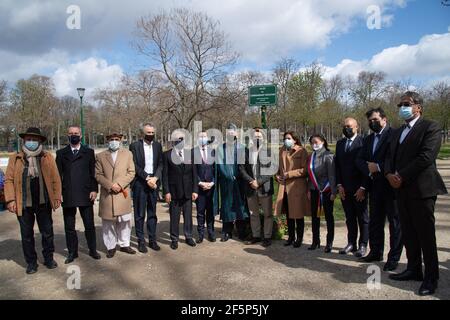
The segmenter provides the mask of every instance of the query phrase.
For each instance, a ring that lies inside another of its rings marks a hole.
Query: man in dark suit
[[[165,197],[165,201],[169,204],[170,220],[170,228],[171,248],[175,251],[178,247],[180,215],[183,211],[184,228],[184,232],[187,244],[195,248],[196,243],[193,239],[192,228],[193,230],[192,219],[192,202],[197,200],[198,194],[198,180],[196,167],[191,158],[192,151],[184,146],[184,133],[180,131],[175,131],[172,136],[174,144],[173,148],[164,153],[163,162],[163,193]]]
[[[251,146],[245,149],[245,164],[239,164],[239,168],[242,179],[246,182],[245,192],[250,213],[250,221],[252,232],[252,239],[247,242],[247,244],[254,244],[261,241],[261,229],[260,210],[262,210],[264,218],[263,235],[262,246],[267,247],[271,245],[273,225],[272,197],[274,193],[273,176],[277,170],[271,170],[271,155],[269,150],[264,143],[264,136],[261,128],[255,127],[253,133],[253,142]]]
[[[359,168],[364,176],[364,180],[363,185],[369,193],[369,208],[370,212],[369,231],[370,254],[360,259],[365,262],[383,261],[384,245],[384,232],[386,216],[389,222],[390,246],[387,262],[384,267],[384,271],[392,271],[396,269],[402,252],[402,244],[401,237],[400,220],[393,190],[384,175],[384,163],[387,150],[389,147],[389,140],[392,134],[393,130],[388,124],[386,114],[382,108],[370,109],[366,114],[370,129],[374,132],[364,139],[363,145],[358,155],[357,162]]]
[[[65,261],[66,264],[73,262],[78,256],[78,242],[77,233],[75,229],[76,221],[76,210],[79,209],[85,229],[85,234],[90,256],[95,259],[100,259],[100,256],[96,250],[96,236],[94,220],[93,205],[98,193],[98,185],[95,176],[95,155],[93,150],[81,144],[81,129],[77,126],[69,126],[68,133],[69,145],[57,151],[56,156],[56,162],[62,182],[63,212],[68,255]]]
[[[145,244],[144,231],[145,217],[147,212],[147,219],[146,223],[149,240],[149,247],[156,251],[160,250],[156,237],[157,219],[156,208],[159,189],[162,177],[163,165],[163,154],[161,144],[155,140],[155,127],[148,123],[143,125],[143,132],[144,138],[132,143],[129,148],[132,153],[136,172],[136,176],[132,184],[135,227],[136,235],[138,239],[138,250],[142,253],[146,253],[147,249]]]
[[[215,191],[215,150],[208,145],[209,141],[206,131],[199,132],[198,141],[198,146],[194,148],[192,156],[196,167],[198,180],[198,197],[196,201],[198,238],[197,243],[202,243],[204,238],[205,228],[205,221],[206,221],[208,237],[208,241],[212,242],[216,241],[214,226],[214,221],[215,217],[214,206],[216,192]]]
[[[338,189],[345,214],[348,233],[348,244],[338,253],[347,254],[352,251],[356,257],[361,257],[365,255],[368,241],[368,228],[369,220],[367,206],[366,192],[363,185],[364,179],[363,175],[357,166],[356,159],[363,143],[362,137],[357,134],[358,130],[358,124],[356,120],[352,118],[346,118],[344,121],[343,133],[345,137],[337,142],[336,149],[335,163],[336,167],[336,180]],[[358,232],[358,225],[360,234],[359,239],[359,248],[357,248]]]
[[[408,263],[405,271],[398,274],[390,275],[391,279],[401,281],[412,280],[423,281],[419,291],[419,295],[429,295],[434,293],[437,287],[439,276],[439,268],[436,241],[434,209],[437,196],[448,193],[436,166],[436,160],[441,144],[441,127],[435,122],[422,118],[423,106],[423,100],[418,93],[408,91],[402,96],[398,105],[399,109],[399,115],[406,123],[392,135],[385,163],[385,174],[391,186],[396,190],[403,240],[405,246]],[[422,254],[425,266],[425,274],[422,273]]]

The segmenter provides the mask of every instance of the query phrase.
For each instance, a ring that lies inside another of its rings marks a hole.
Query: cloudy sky
[[[441,0],[218,0],[104,0],[100,1],[74,0],[0,0],[0,78],[12,84],[20,78],[26,78],[35,73],[48,75],[53,78],[58,95],[76,95],[76,87],[83,86],[90,89],[112,85],[124,72],[134,72],[142,68],[147,62],[130,47],[136,20],[141,16],[180,6],[204,11],[221,22],[221,27],[227,34],[234,47],[242,56],[236,70],[245,69],[268,71],[280,57],[294,57],[305,65],[317,60],[324,66],[325,76],[329,77],[336,74],[355,75],[362,70],[385,71],[390,79],[410,79],[419,83],[429,83],[441,80],[450,81],[450,6],[441,5]],[[66,27],[67,9],[71,5],[78,5],[81,10],[81,30],[71,30]],[[381,25],[379,29],[368,28],[367,21],[375,5],[381,12]]]

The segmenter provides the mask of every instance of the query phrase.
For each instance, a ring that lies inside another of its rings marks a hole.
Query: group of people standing
[[[239,238],[249,244],[262,243],[266,248],[272,244],[273,213],[287,217],[288,237],[285,246],[302,247],[306,216],[311,216],[313,238],[309,251],[320,248],[320,218],[325,217],[327,229],[325,252],[332,252],[334,237],[333,202],[339,194],[344,209],[348,233],[346,246],[340,250],[340,254],[352,253],[364,262],[382,261],[384,257],[384,229],[386,216],[389,222],[390,249],[384,271],[396,270],[404,244],[409,264],[405,272],[389,275],[393,280],[424,280],[418,292],[423,295],[435,293],[438,277],[438,263],[435,232],[434,207],[437,195],[447,193],[446,188],[436,168],[435,161],[440,148],[440,131],[437,123],[422,118],[423,100],[416,92],[406,92],[399,103],[399,115],[406,124],[395,130],[389,126],[386,115],[381,108],[369,110],[366,115],[372,133],[364,138],[358,134],[358,122],[352,118],[344,119],[343,138],[337,142],[335,155],[329,150],[326,138],[320,134],[313,134],[309,140],[313,152],[309,154],[295,133],[287,130],[283,136],[283,144],[278,155],[278,170],[271,174],[271,149],[261,128],[253,128],[250,147],[239,143],[237,127],[233,124],[228,125],[225,143],[214,148],[207,133],[203,131],[198,135],[197,146],[192,149],[186,145],[183,131],[177,132],[172,136],[173,147],[166,152],[155,138],[155,126],[150,123],[143,125],[143,138],[130,145],[129,150],[121,147],[122,135],[116,132],[108,136],[108,149],[95,155],[93,150],[81,144],[81,130],[77,125],[68,128],[69,145],[56,152],[56,160],[42,147],[46,139],[36,127],[20,135],[24,141],[22,151],[10,156],[5,181],[5,196],[8,210],[17,214],[28,273],[36,273],[38,266],[34,243],[33,225],[36,219],[42,236],[44,265],[55,269],[52,214],[62,203],[68,254],[64,263],[72,263],[78,256],[78,242],[75,221],[77,207],[83,221],[89,254],[94,259],[102,258],[97,251],[93,206],[100,188],[98,213],[102,220],[102,235],[108,258],[114,257],[118,245],[120,251],[130,254],[137,253],[130,245],[133,212],[138,251],[145,254],[150,248],[158,252],[156,206],[160,187],[169,206],[171,249],[178,249],[180,216],[183,215],[185,243],[193,247],[206,240],[216,242],[214,223],[218,213],[223,223],[221,241],[229,241],[235,227]],[[197,212],[197,240],[193,234],[192,206],[195,201]],[[274,178],[278,183],[278,193],[273,201],[275,191]],[[425,264],[425,276],[422,271],[422,254]],[[148,239],[146,243],[144,229],[147,229]],[[248,225],[252,235],[247,235]]]

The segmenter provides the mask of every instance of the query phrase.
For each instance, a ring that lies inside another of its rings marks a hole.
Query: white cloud
[[[82,86],[86,88],[86,93],[88,97],[94,93],[95,88],[101,88],[113,86],[117,83],[123,75],[123,69],[118,65],[108,65],[105,59],[91,58],[72,64],[59,67],[53,74],[52,78],[55,85],[56,93],[58,96],[69,95],[76,95],[75,88]]]
[[[361,70],[376,71],[380,71],[385,72],[391,79],[398,79],[406,77],[442,77],[450,74],[450,32],[443,34],[437,34],[427,35],[421,38],[417,44],[411,45],[404,44],[394,47],[387,48],[376,54],[372,58],[367,60],[357,61],[346,59],[342,60],[339,64],[333,67],[325,66],[325,77],[329,78],[337,74],[345,76],[356,76]]]

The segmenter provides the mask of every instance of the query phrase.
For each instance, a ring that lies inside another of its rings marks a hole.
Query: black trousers
[[[304,218],[298,219],[292,219],[289,217],[289,213],[288,198],[287,193],[284,193],[283,202],[283,211],[286,212],[288,231],[288,235],[289,239],[294,240],[295,238],[295,234],[297,234],[297,241],[303,242],[304,228]]]
[[[347,242],[355,247],[357,243],[361,246],[361,245],[366,246],[369,241],[369,212],[367,209],[367,196],[362,202],[356,201],[354,194],[356,192],[348,192],[347,190],[345,200],[341,199],[345,214],[345,222],[347,226]],[[358,239],[358,226],[359,228],[359,242]]]
[[[156,237],[157,219],[156,210],[158,191],[151,189],[147,186],[143,186],[137,181],[133,190],[133,200],[134,212],[135,228],[136,236],[139,242],[145,242],[144,234],[144,230],[145,218],[147,214],[147,219],[146,223],[149,241],[152,242],[156,241]]]
[[[184,234],[186,239],[192,239],[193,235],[192,234],[193,225],[192,220],[192,199],[172,199],[169,206],[170,220],[170,237],[173,242],[178,242],[179,238],[179,232],[180,216],[182,211],[183,216],[184,228]]]
[[[331,244],[334,240],[334,229],[335,225],[334,222],[333,210],[334,202],[330,200],[331,192],[326,192],[322,194],[322,204],[325,215],[326,222],[327,226],[327,244]],[[319,190],[310,190],[311,196],[312,227],[313,239],[313,243],[317,243],[320,244],[320,219],[317,215],[319,196]]]
[[[69,254],[78,254],[78,241],[77,232],[75,228],[76,224],[76,215],[77,207],[68,207],[70,208],[63,207],[63,211],[65,234],[67,247]],[[96,252],[96,234],[94,220],[94,215],[93,206],[81,206],[83,207],[78,207],[83,223],[86,232],[84,232],[88,247],[90,252]]]
[[[42,252],[45,262],[53,261],[54,245],[54,238],[52,214],[52,210],[50,205],[44,205],[37,208],[25,208],[22,212],[22,216],[17,217],[19,222],[24,256],[27,264],[32,264],[37,263],[37,255],[35,250],[34,227],[35,220],[37,221],[38,227],[41,234],[43,252]]]
[[[398,262],[401,256],[403,245],[401,237],[400,217],[398,212],[397,203],[393,198],[387,197],[384,193],[377,190],[372,190],[369,195],[369,208],[370,212],[369,231],[369,236],[370,252],[376,255],[384,256],[385,227],[386,217],[387,217],[389,224],[389,236],[390,250],[388,254],[388,261]]]
[[[223,226],[222,233],[227,233],[231,235],[235,225],[239,239],[243,240],[248,237],[251,231],[250,230],[250,222],[249,218],[247,218],[243,220],[237,220],[234,222],[223,222]]]
[[[214,223],[215,219],[213,209],[213,199],[214,191],[212,190],[207,191],[209,192],[199,191],[198,199],[196,200],[197,218],[197,229],[199,237],[204,237],[205,229],[205,223],[206,221],[207,231],[209,236],[212,237],[214,236]]]
[[[410,195],[400,190],[397,197],[403,241],[405,246],[407,258],[407,269],[413,271],[422,271],[422,253],[425,267],[425,271],[424,278],[428,280],[438,280],[439,276],[439,269],[435,230],[435,220],[434,213],[436,197],[421,199],[411,199]]]

